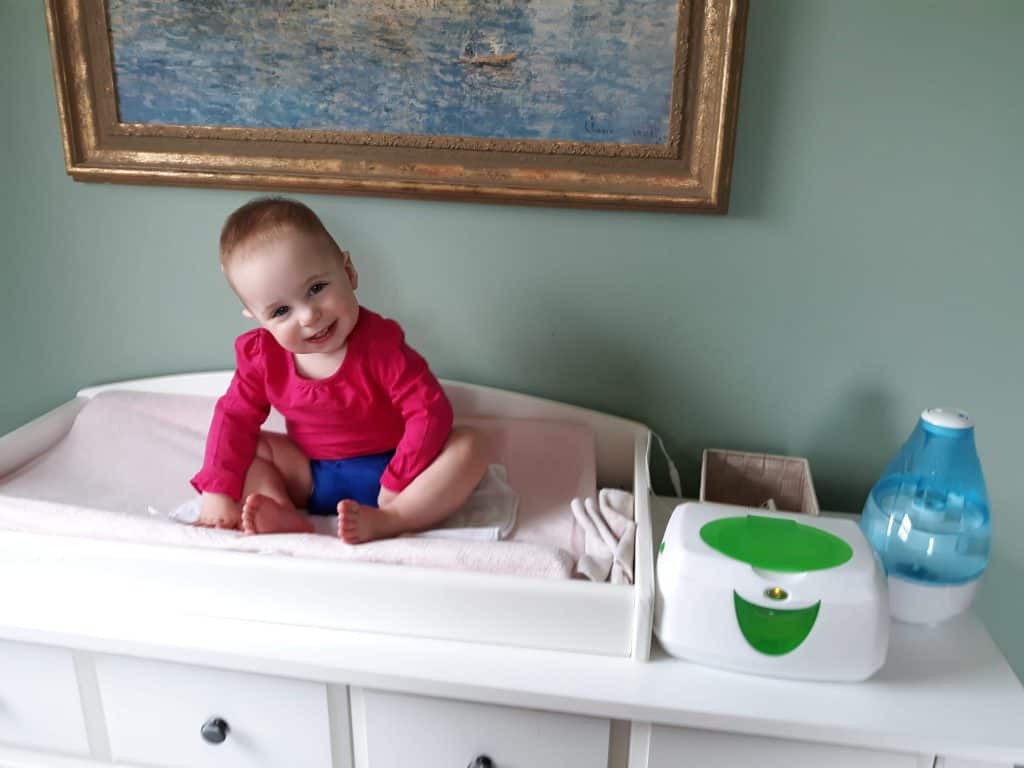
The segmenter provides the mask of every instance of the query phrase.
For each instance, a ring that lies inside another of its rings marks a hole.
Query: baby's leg
[[[246,476],[242,497],[242,528],[248,534],[313,532],[313,526],[305,515],[297,510],[297,506],[304,504],[310,495],[312,483],[308,460],[286,436],[275,433],[266,432],[261,434],[256,456]]]
[[[351,500],[342,501],[338,506],[339,520],[339,536],[348,543],[357,543],[427,529],[445,520],[468,498],[483,476],[491,462],[490,449],[483,435],[473,429],[455,428],[438,457],[401,492],[394,496],[382,490],[380,509],[368,507]]]

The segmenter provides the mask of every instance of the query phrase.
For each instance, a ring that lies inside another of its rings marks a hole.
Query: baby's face
[[[336,354],[345,350],[348,337],[357,322],[359,306],[354,291],[357,286],[357,274],[346,252],[341,259],[328,241],[320,237],[294,232],[289,232],[273,238],[245,245],[229,267],[229,278],[249,315],[270,332],[281,346],[294,354]]]

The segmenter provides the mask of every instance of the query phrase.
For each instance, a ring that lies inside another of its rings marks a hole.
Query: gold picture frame
[[[674,29],[675,51],[668,60],[671,94],[666,94],[665,129],[659,141],[579,140],[579,136],[535,137],[326,129],[320,126],[184,124],[121,120],[109,0],[47,0],[47,19],[67,172],[78,181],[201,186],[444,199],[480,202],[726,213],[728,205],[748,0],[678,0]],[[467,57],[456,60],[486,73],[515,59],[515,54]],[[447,0],[361,0],[379,3],[426,4],[433,8]],[[591,116],[579,131],[600,132]],[[120,9],[128,0],[116,0]]]

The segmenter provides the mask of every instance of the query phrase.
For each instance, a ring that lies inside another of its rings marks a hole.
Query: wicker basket
[[[700,500],[752,507],[764,507],[772,500],[777,510],[815,515],[820,513],[810,471],[809,462],[803,458],[715,449],[708,449],[703,452],[701,475]]]

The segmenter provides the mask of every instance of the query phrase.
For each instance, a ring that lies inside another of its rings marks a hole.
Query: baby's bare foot
[[[338,525],[338,536],[348,544],[356,544],[396,535],[399,531],[395,526],[392,514],[383,510],[368,506],[362,505],[352,500],[343,500],[338,504],[337,509],[339,518]]]
[[[314,529],[309,520],[302,514],[289,505],[287,506],[266,495],[255,493],[246,497],[242,509],[241,521],[243,530],[247,535],[279,533],[312,533]]]

